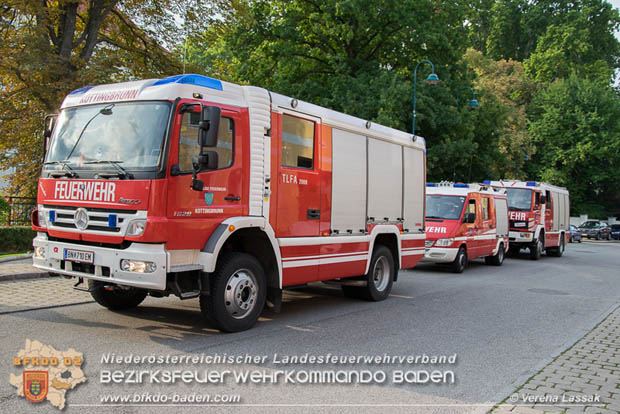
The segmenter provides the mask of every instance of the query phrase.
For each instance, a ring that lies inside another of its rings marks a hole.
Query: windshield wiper
[[[84,126],[79,135],[68,156],[67,155],[67,159],[70,159],[73,153],[90,123],[99,115],[101,114],[105,115],[109,115],[113,114],[111,109],[116,105],[114,104],[109,104],[96,113],[94,116],[92,116]]]
[[[52,161],[44,162],[44,165],[54,165],[61,164],[64,171],[54,171],[50,172],[49,176],[56,177],[67,176],[70,178],[79,178],[78,174],[68,165],[69,160],[64,160],[62,161]]]
[[[125,169],[118,164],[123,162],[124,161],[102,160],[97,160],[95,161],[88,161],[83,163],[86,164],[108,164],[114,166],[117,170],[117,176],[120,178],[128,178],[132,179],[134,178],[133,174],[130,173]]]

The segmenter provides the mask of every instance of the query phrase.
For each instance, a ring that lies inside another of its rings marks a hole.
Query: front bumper
[[[423,259],[422,257],[421,262],[430,263],[449,263],[454,261],[457,255],[459,248],[430,247],[425,249],[425,253]]]
[[[76,277],[82,277],[99,281],[153,290],[166,290],[167,255],[163,244],[154,244],[132,243],[130,247],[124,250],[74,244],[66,242],[49,241],[45,233],[39,233],[33,241],[33,246],[43,248],[45,258],[33,254],[33,263],[35,267],[49,272]],[[64,249],[71,249],[90,252],[94,254],[93,266],[75,266],[79,269],[74,271],[72,262],[64,260]],[[120,262],[125,259],[155,262],[156,270],[152,273],[129,272],[121,270]]]
[[[529,244],[533,242],[534,240],[534,234],[533,232],[521,231],[511,231],[513,230],[509,231],[509,242],[512,243],[520,243]]]

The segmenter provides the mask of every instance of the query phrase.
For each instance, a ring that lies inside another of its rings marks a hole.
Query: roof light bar
[[[222,82],[216,79],[211,78],[206,76],[195,74],[188,74],[184,75],[178,75],[172,76],[159,80],[152,85],[153,86],[163,85],[171,83],[187,84],[205,87],[212,89],[219,90],[223,90]]]

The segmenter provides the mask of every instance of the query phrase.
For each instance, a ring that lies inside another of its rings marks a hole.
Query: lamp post
[[[467,105],[469,109],[473,110],[477,110],[480,106],[478,102],[475,98],[475,92],[472,88],[466,87],[462,88],[460,88],[457,93],[457,109],[459,108],[460,104],[460,95],[461,91],[466,90],[470,90],[472,94],[470,100]]]
[[[423,63],[427,63],[431,65],[431,74],[425,79],[425,83],[433,85],[440,82],[439,78],[435,72],[434,65],[430,60],[424,59],[417,63],[414,70],[414,88],[413,93],[412,126],[412,134],[415,140],[415,130],[416,108],[416,95],[417,75],[417,71],[419,66]]]

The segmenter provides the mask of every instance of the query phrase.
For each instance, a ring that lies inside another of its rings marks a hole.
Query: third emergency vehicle
[[[510,253],[516,253],[523,248],[528,248],[531,259],[538,260],[544,250],[548,256],[562,257],[566,244],[570,238],[570,212],[569,193],[566,188],[560,187],[545,183],[533,181],[499,180],[501,181],[484,181],[498,189],[505,189],[507,193],[509,209],[510,231]]]

